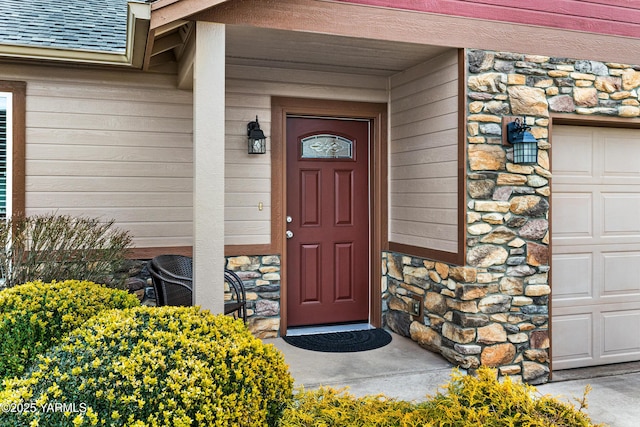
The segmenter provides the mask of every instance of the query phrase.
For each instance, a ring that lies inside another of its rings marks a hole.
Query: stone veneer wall
[[[476,368],[482,364],[498,368],[499,374],[517,376],[532,384],[545,383],[549,376],[549,301],[551,290],[549,282],[549,234],[548,230],[550,189],[549,134],[550,113],[567,113],[628,118],[640,117],[640,67],[623,64],[472,50],[467,52],[467,217],[466,264],[459,266],[393,253],[383,253],[383,290],[385,322],[392,330],[412,338],[424,347],[441,354],[450,361],[465,368]],[[502,144],[502,117],[525,115],[538,142],[539,157],[537,166],[512,164],[511,148]],[[413,296],[423,300],[423,317],[414,319],[409,314]]]
[[[235,272],[244,282],[247,294],[248,329],[258,338],[269,338],[278,336],[280,324],[280,255],[264,255],[262,256],[238,256],[226,258],[226,268]]]

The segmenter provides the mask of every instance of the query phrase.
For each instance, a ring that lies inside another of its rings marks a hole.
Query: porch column
[[[193,248],[194,276],[194,303],[214,313],[222,313],[224,308],[223,272],[224,266],[224,202],[225,94],[225,25],[205,22],[196,22],[196,47],[194,63],[194,133],[193,137],[194,169],[194,244]]]

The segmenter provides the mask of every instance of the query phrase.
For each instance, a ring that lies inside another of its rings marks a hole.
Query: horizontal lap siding
[[[52,213],[115,219],[117,226],[131,232],[136,247],[192,246],[193,167],[192,156],[192,93],[175,89],[174,77],[120,72],[4,66],[0,71],[0,79],[27,81],[26,142],[26,206],[28,215]]]
[[[387,78],[331,72],[269,68],[241,65],[227,65],[225,177],[225,245],[255,245],[271,243],[271,162],[270,154],[273,144],[282,143],[271,138],[271,96],[277,96],[371,102],[387,102]],[[248,155],[246,128],[248,122],[255,120],[257,114],[261,128],[267,137],[267,155]],[[258,207],[261,202],[263,206],[262,212]]]
[[[457,152],[458,100],[457,96],[458,62],[457,51],[454,50],[392,77],[391,84],[390,210],[390,242],[449,252],[457,252],[458,230],[457,217]]]
[[[564,0],[546,1],[512,0],[431,0],[418,2],[411,0],[339,0],[344,2],[449,15],[500,21],[582,31],[598,34],[608,34],[635,37],[640,37],[640,2],[627,0]]]

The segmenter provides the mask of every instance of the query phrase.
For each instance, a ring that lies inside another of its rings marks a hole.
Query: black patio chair
[[[192,266],[192,258],[179,255],[160,255],[152,259],[148,264],[148,269],[151,275],[156,295],[156,305],[161,306],[167,305],[176,306],[192,306],[193,273]],[[229,314],[233,313],[236,318],[242,318],[245,323],[247,315],[246,308],[246,292],[242,280],[232,271],[225,269],[224,280],[229,286],[230,299],[224,303],[224,313]]]
[[[246,293],[243,281],[231,270],[225,269],[224,274],[224,279],[229,287],[230,299],[225,301],[225,314],[234,313],[235,318],[241,317],[246,324],[247,313],[246,304]]]
[[[174,306],[188,306],[192,305],[192,289],[193,285],[192,276],[192,258],[179,255],[161,255],[152,259],[148,265],[148,269],[151,275],[156,295],[156,304],[159,306],[169,305]]]

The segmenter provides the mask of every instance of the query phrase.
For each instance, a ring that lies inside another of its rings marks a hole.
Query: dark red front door
[[[290,219],[288,225],[287,255],[288,299],[287,308],[288,326],[364,321],[368,319],[369,295],[369,214],[368,165],[369,121],[289,117],[287,123],[287,215]]]

